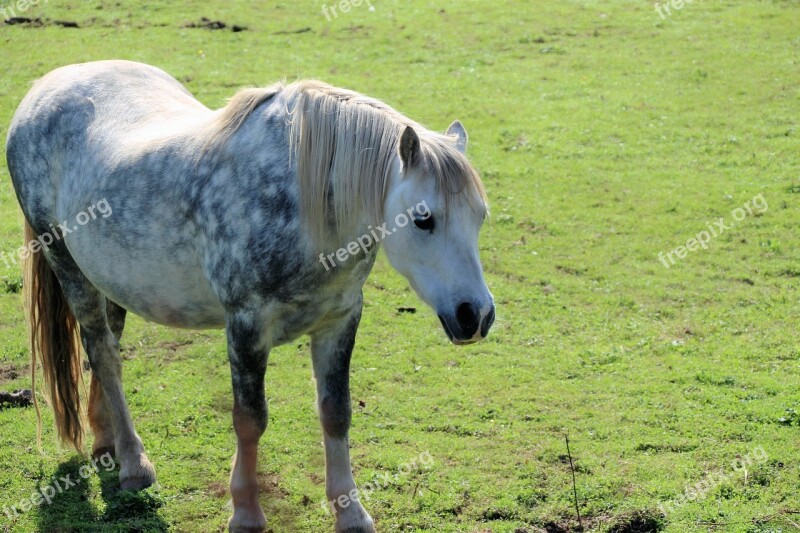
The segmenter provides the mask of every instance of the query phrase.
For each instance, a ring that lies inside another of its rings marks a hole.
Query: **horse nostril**
[[[495,320],[495,308],[493,304],[490,311],[484,319],[481,325],[481,337],[486,337],[490,328],[493,324]]]
[[[467,338],[471,338],[478,331],[480,316],[478,308],[473,303],[464,302],[459,304],[456,310],[456,319],[463,332]]]

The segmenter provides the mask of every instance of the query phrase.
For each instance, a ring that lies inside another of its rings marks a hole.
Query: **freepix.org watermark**
[[[368,226],[368,232],[333,253],[328,254],[320,253],[318,260],[328,272],[339,264],[346,262],[351,257],[362,251],[366,254],[373,245],[378,243],[398,230],[406,226],[417,217],[425,219],[431,216],[431,210],[424,199],[414,207],[409,209],[404,213],[399,213],[394,219],[395,226],[391,229],[386,228],[390,222],[385,222],[376,228]]]
[[[666,253],[659,251],[658,258],[666,269],[676,264],[676,259],[683,259],[687,257],[688,253],[696,251],[700,248],[707,249],[711,240],[721,235],[726,231],[731,229],[748,216],[764,213],[769,207],[763,195],[759,194],[731,212],[731,217],[735,222],[727,222],[723,216],[716,221],[706,223],[708,230],[702,230],[693,237],[687,240],[685,245],[681,245]]]
[[[11,2],[4,6],[0,7],[0,15],[6,22],[18,16],[18,14],[26,12],[29,8],[39,4],[40,3],[47,4],[49,0],[18,0],[15,2]]]
[[[10,520],[20,515],[44,504],[50,505],[55,497],[75,487],[79,486],[94,474],[99,472],[101,467],[107,472],[114,470],[118,466],[110,453],[106,453],[91,462],[80,467],[77,476],[71,473],[61,477],[50,485],[41,488],[29,497],[22,500],[17,504],[10,507],[4,507],[3,511]]]
[[[342,495],[335,499],[322,503],[322,507],[327,511],[335,514],[337,509],[344,509],[350,506],[352,502],[356,502],[361,500],[368,501],[372,492],[379,489],[385,489],[391,485],[396,484],[402,479],[409,476],[413,472],[424,469],[429,469],[434,463],[434,459],[428,451],[424,451],[417,456],[400,465],[395,472],[383,472],[375,477],[373,481],[366,484],[360,489],[353,489],[347,494]]]
[[[668,0],[662,3],[658,2],[654,3],[655,10],[661,17],[662,19],[666,19],[666,16],[670,16],[673,15],[671,9],[680,10],[687,4],[693,3],[693,0]],[[666,11],[666,15],[665,15],[664,11]]]
[[[335,2],[330,6],[326,4],[322,6],[322,14],[330,21],[333,19],[338,18],[339,14],[337,11],[341,13],[348,13],[353,9],[365,5],[369,6],[369,11],[374,11],[374,7],[370,0],[340,0],[339,2]]]
[[[760,464],[768,461],[768,456],[763,447],[759,446],[743,456],[737,455],[736,459],[730,463],[730,471],[726,471],[722,468],[707,475],[704,479],[693,485],[687,485],[682,493],[671,501],[659,503],[659,510],[665,515],[689,502],[703,500],[711,490],[724,483],[731,481],[735,475],[747,476],[747,468],[755,464]]]
[[[12,268],[21,260],[25,260],[30,256],[48,248],[53,243],[60,240],[65,236],[78,230],[99,216],[106,218],[110,217],[113,212],[111,207],[105,198],[88,207],[76,215],[74,225],[70,226],[66,220],[56,225],[50,224],[50,231],[42,234],[36,239],[29,242],[17,250],[5,253],[0,253],[0,264],[4,264],[8,268]]]

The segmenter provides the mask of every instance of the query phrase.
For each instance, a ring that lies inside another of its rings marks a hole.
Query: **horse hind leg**
[[[152,485],[155,481],[155,471],[144,451],[143,443],[134,428],[123,391],[121,376],[121,363],[118,340],[109,323],[107,300],[82,273],[62,242],[52,245],[47,252],[47,258],[60,283],[60,287],[80,327],[80,336],[84,349],[88,355],[93,375],[98,385],[95,401],[101,404],[100,389],[107,405],[114,437],[114,447],[120,468],[120,481],[122,490],[139,490]],[[121,327],[117,331],[121,336]]]
[[[105,455],[116,456],[115,447],[115,440],[111,410],[97,376],[93,372],[91,381],[88,411],[88,416],[94,439],[92,447],[92,454],[94,458],[99,458]],[[123,333],[127,311],[107,298],[106,303],[106,313],[108,324],[118,343]]]
[[[77,299],[80,303],[72,308],[88,312],[76,311],[76,316],[81,326],[81,340],[88,355],[93,372],[108,407],[106,414],[110,416],[114,439],[114,449],[121,468],[120,473],[121,488],[137,490],[148,487],[155,482],[155,471],[144,451],[143,443],[134,428],[123,391],[118,340],[110,329],[105,311],[106,307],[105,298],[94,288],[85,287],[78,290],[79,296],[73,296],[72,301]]]

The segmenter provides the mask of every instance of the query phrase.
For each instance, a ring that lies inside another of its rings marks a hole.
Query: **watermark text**
[[[10,507],[4,507],[3,512],[10,520],[20,515],[44,504],[49,505],[53,502],[55,497],[81,484],[94,474],[99,472],[101,467],[107,472],[114,470],[118,466],[110,453],[106,453],[79,468],[77,475],[70,473],[57,479],[50,485],[40,488],[29,497],[23,499],[17,504]]]
[[[12,2],[5,6],[0,8],[0,15],[6,22],[14,18],[18,17],[18,14],[26,12],[29,8],[39,4],[40,3],[47,4],[49,0],[17,0],[16,2]]]
[[[402,479],[410,476],[413,472],[425,469],[429,469],[434,463],[434,459],[427,450],[407,462],[400,465],[394,473],[390,472],[383,472],[375,477],[373,481],[367,483],[360,490],[356,488],[352,489],[348,494],[344,494],[335,499],[322,503],[322,507],[327,511],[336,514],[337,508],[344,509],[350,506],[353,502],[357,502],[361,500],[368,501],[371,495],[375,490],[388,488],[391,485],[399,483]]]
[[[707,230],[702,230],[693,237],[687,240],[685,245],[681,245],[666,253],[659,251],[658,258],[666,269],[676,264],[676,259],[685,259],[689,252],[694,252],[701,248],[707,249],[712,238],[718,237],[735,226],[737,222],[744,220],[747,216],[764,213],[769,207],[763,194],[759,194],[741,206],[732,211],[731,216],[735,222],[726,222],[724,216],[715,221],[707,222]]]
[[[107,200],[103,199],[77,214],[74,220],[75,224],[71,225],[66,220],[56,225],[50,223],[50,231],[45,232],[15,251],[0,253],[0,265],[4,265],[8,268],[14,268],[20,260],[24,261],[32,255],[49,248],[54,242],[59,241],[65,236],[76,231],[98,217],[107,218],[111,216],[113,212]]]
[[[414,207],[409,209],[404,213],[399,213],[394,219],[394,226],[388,230],[389,222],[385,222],[378,227],[368,226],[367,232],[331,254],[320,253],[318,260],[328,272],[339,264],[346,262],[351,257],[362,251],[366,254],[373,246],[407,225],[414,220],[426,219],[431,216],[431,211],[424,199]]]

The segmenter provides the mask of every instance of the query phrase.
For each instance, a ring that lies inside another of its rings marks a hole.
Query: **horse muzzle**
[[[447,335],[451,342],[456,345],[467,345],[475,343],[487,337],[489,331],[495,320],[495,307],[493,303],[483,311],[475,304],[471,302],[461,302],[456,308],[453,314],[439,314],[438,316]]]

